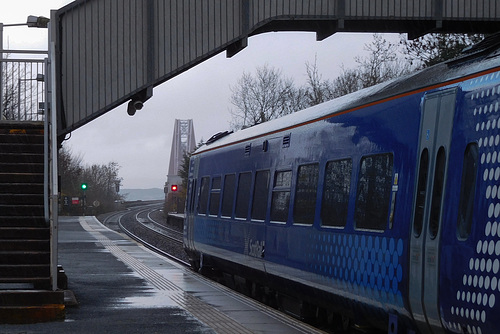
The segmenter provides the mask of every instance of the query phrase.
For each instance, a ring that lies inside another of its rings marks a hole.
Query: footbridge
[[[57,134],[61,137],[119,105],[129,101],[128,112],[132,115],[152,96],[154,87],[225,50],[230,58],[247,46],[249,36],[272,31],[315,31],[317,40],[322,40],[337,32],[384,32],[407,33],[412,38],[431,32],[466,33],[492,33],[498,30],[500,18],[500,2],[496,0],[205,0],[125,0],[121,1],[103,0],[84,0],[75,2],[57,11],[51,19],[57,30],[55,38],[58,121]]]

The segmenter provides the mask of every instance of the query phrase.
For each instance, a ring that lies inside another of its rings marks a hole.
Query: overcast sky
[[[372,34],[336,34],[320,42],[316,42],[314,33],[269,33],[249,38],[248,47],[232,58],[228,58],[222,53],[155,88],[151,99],[145,103],[144,108],[131,117],[126,113],[126,103],[73,132],[70,139],[63,144],[75,154],[81,155],[85,164],[116,162],[121,166],[122,188],[162,188],[166,180],[174,123],[175,119],[193,119],[196,141],[202,139],[206,140],[216,132],[229,129],[231,103],[229,99],[231,94],[230,87],[235,85],[244,72],[254,73],[257,67],[267,65],[280,69],[285,76],[293,78],[298,87],[306,82],[306,62],[313,63],[315,58],[323,79],[333,79],[340,73],[342,64],[348,68],[355,66],[354,56],[363,54],[364,45],[372,41]],[[50,10],[60,8],[72,1],[54,0],[0,0],[0,22],[5,24],[26,22],[27,15],[38,15],[50,17]],[[4,48],[17,49],[47,49],[47,30],[23,27],[4,27]],[[385,37],[395,41],[399,38],[396,33]]]

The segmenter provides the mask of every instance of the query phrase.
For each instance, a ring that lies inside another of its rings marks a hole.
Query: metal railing
[[[46,108],[45,73],[45,59],[10,59],[10,57],[4,55],[4,59],[0,58],[0,121],[43,121]]]

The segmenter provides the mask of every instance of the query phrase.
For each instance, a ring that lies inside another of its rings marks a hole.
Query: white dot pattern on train
[[[461,278],[462,288],[456,291],[456,302],[450,309],[452,315],[461,319],[460,323],[451,321],[446,322],[445,326],[451,330],[460,332],[465,327],[468,333],[483,334],[482,326],[488,321],[487,316],[500,298],[500,279],[499,281],[500,262],[499,258],[500,254],[500,189],[499,185],[500,173],[500,135],[498,135],[500,127],[500,114],[499,110],[500,92],[500,85],[493,87],[487,83],[494,79],[498,80],[500,73],[496,72],[470,81],[470,86],[480,86],[470,94],[470,98],[474,117],[476,122],[475,127],[478,137],[478,145],[480,154],[479,183],[486,185],[486,191],[480,195],[485,197],[487,205],[487,221],[476,221],[477,227],[484,226],[484,232],[476,243],[475,256],[469,259],[465,272]]]

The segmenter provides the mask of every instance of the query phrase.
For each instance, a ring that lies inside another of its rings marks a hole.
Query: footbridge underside
[[[57,11],[52,20],[57,22],[56,29],[58,132],[60,137],[83,125],[128,100],[131,108],[151,97],[154,86],[158,85],[224,50],[229,58],[246,47],[248,37],[260,33],[275,31],[314,31],[319,41],[337,32],[394,32],[407,33],[412,38],[431,32],[490,33],[498,31],[500,16],[500,3],[496,0],[276,0],[126,0],[118,2],[110,0],[85,0],[75,2]]]

